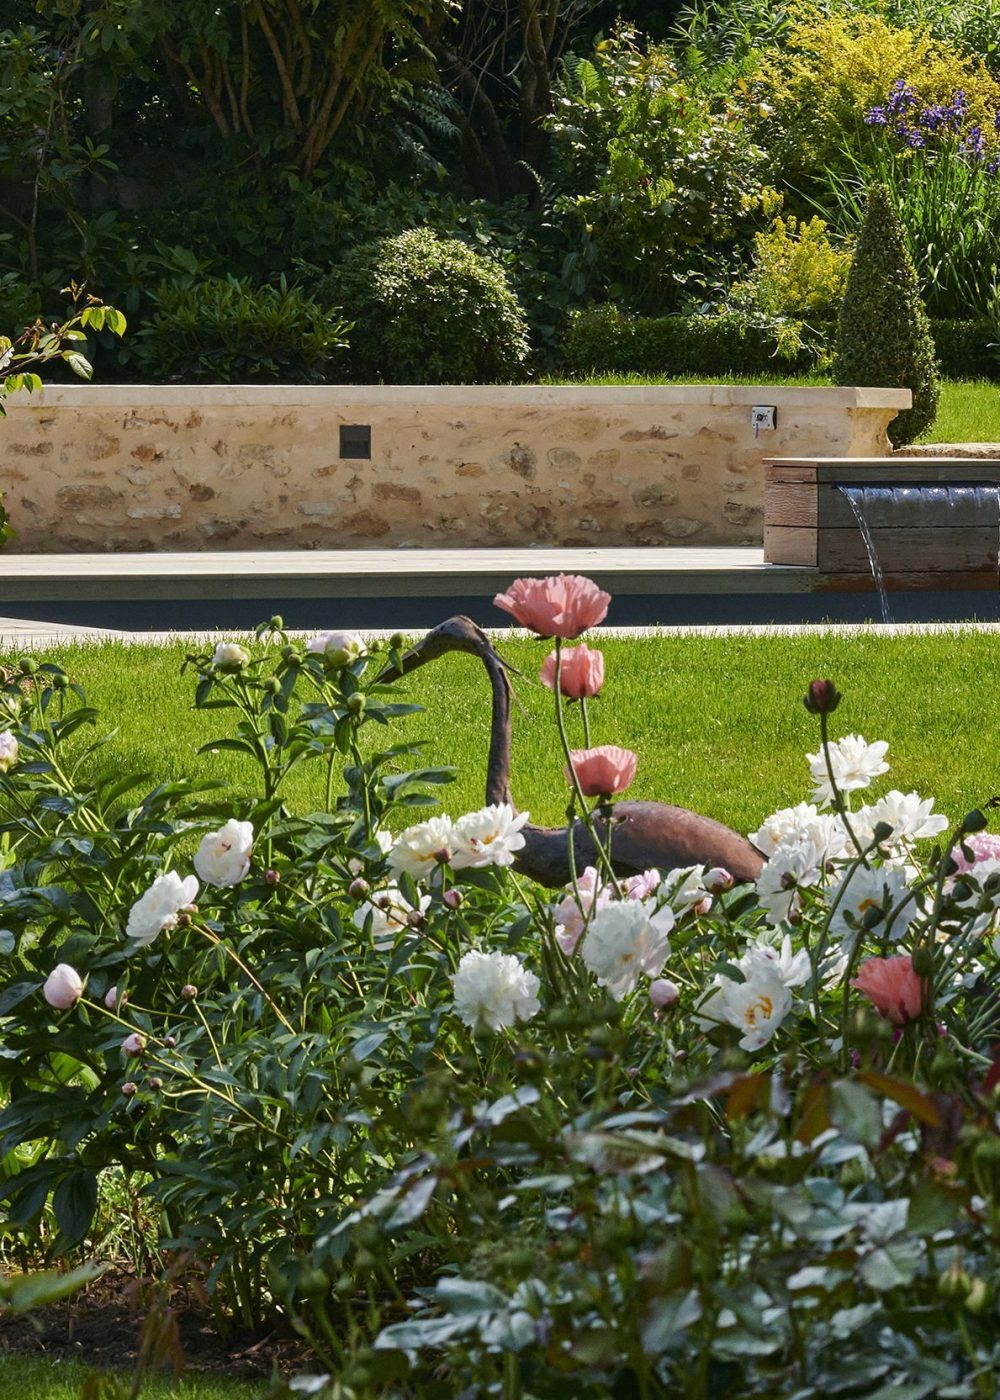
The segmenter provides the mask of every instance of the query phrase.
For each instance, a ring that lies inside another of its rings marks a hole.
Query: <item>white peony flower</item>
[[[18,761],[19,747],[16,737],[10,729],[0,732],[0,775],[9,772]]]
[[[527,971],[514,955],[497,952],[485,953],[471,949],[462,958],[452,980],[456,1013],[463,1023],[473,1028],[483,1025],[497,1031],[532,1018],[541,1009],[537,994],[540,985],[538,977]]]
[[[219,642],[215,647],[211,663],[220,670],[231,671],[238,671],[247,665],[250,659],[248,652],[240,645],[230,642]]]
[[[949,827],[948,818],[941,814],[933,813],[934,799],[921,799],[916,792],[905,794],[893,789],[873,804],[863,806],[851,816],[851,825],[859,841],[866,846],[872,842],[876,825],[883,823],[892,828],[892,833],[882,844],[886,846],[893,846],[939,835]]]
[[[675,925],[674,915],[668,907],[657,911],[654,900],[616,902],[595,914],[586,932],[581,950],[584,963],[616,1000],[621,1000],[634,989],[642,973],[654,979],[659,975],[670,952],[669,934]]]
[[[711,895],[705,883],[705,865],[695,865],[690,867],[676,868],[667,872],[659,887],[658,894],[661,899],[666,899],[677,914],[681,915],[691,909],[695,909],[699,912],[706,912],[711,905]]]
[[[336,631],[325,631],[309,639],[306,644],[306,652],[322,655],[336,666],[345,666],[367,655],[367,648],[363,638],[356,634]]]
[[[429,878],[439,864],[451,861],[454,849],[454,830],[452,820],[447,816],[435,816],[406,830],[396,840],[388,854],[388,865],[395,874],[407,873],[416,880]]]
[[[84,984],[78,973],[68,964],[58,964],[47,977],[42,989],[44,998],[48,1004],[59,1010],[66,1010],[74,1006],[83,994]]]
[[[750,834],[748,839],[764,856],[770,858],[783,848],[807,842],[813,845],[823,860],[835,859],[845,853],[849,843],[848,835],[839,817],[834,814],[820,813],[815,805],[802,802],[794,807],[781,809],[767,818],[758,830]]]
[[[352,915],[353,922],[357,928],[363,930],[370,916],[373,939],[379,939],[388,936],[393,936],[408,926],[409,916],[415,912],[424,914],[431,904],[431,895],[421,896],[417,909],[407,901],[395,885],[391,885],[383,889],[373,892],[370,899],[360,904]]]
[[[524,847],[526,841],[520,829],[529,821],[530,814],[526,812],[517,814],[509,803],[491,805],[457,819],[453,827],[452,866],[455,870],[493,866],[509,866],[513,864],[516,852]]]
[[[829,745],[830,763],[837,786],[842,793],[867,788],[874,778],[888,771],[890,766],[884,760],[889,745],[884,741],[868,742],[859,735],[848,735]],[[824,753],[821,748],[817,753],[806,755],[814,782],[814,800],[822,806],[828,806],[834,800]]]
[[[744,983],[728,982],[725,991],[726,1020],[741,1032],[740,1047],[748,1051],[756,1051],[768,1043],[792,1007],[791,993],[785,985],[775,967],[757,963]]]
[[[198,876],[206,884],[218,887],[230,887],[239,883],[246,875],[249,869],[254,836],[252,823],[230,819],[223,827],[204,836],[193,859],[193,865]]]
[[[748,946],[738,965],[746,977],[751,978],[758,969],[771,969],[779,976],[784,986],[790,989],[803,985],[809,978],[812,970],[808,953],[804,949],[793,955],[790,935],[785,934],[777,946],[762,938]]]
[[[158,876],[150,887],[130,909],[126,929],[126,936],[143,945],[150,945],[162,930],[175,927],[181,910],[194,903],[198,895],[199,885],[196,876],[181,877],[171,871]]]
[[[585,921],[592,911],[607,907],[611,903],[612,891],[609,886],[601,885],[599,873],[594,866],[587,866],[577,879],[577,888],[575,894],[571,885],[566,887],[568,892],[560,903],[551,908],[556,924],[555,937],[566,956],[571,957],[574,953],[584,929]]]
[[[778,847],[775,853],[766,863],[757,880],[757,893],[759,902],[766,911],[768,922],[776,926],[799,912],[801,902],[798,893],[799,887],[815,887],[822,881],[823,852],[806,839],[795,843]]]
[[[908,887],[905,871],[889,867],[875,868],[858,865],[828,892],[831,906],[836,905],[829,925],[831,934],[839,936],[851,947],[857,935],[859,927],[871,909],[884,910],[884,919],[874,925],[880,936],[887,933],[893,941],[900,939],[919,912],[914,898],[907,899]]]

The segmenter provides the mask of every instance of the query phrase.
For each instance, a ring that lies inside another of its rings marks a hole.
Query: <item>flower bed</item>
[[[819,733],[808,763],[812,799],[770,815],[752,835],[759,875],[740,884],[721,863],[647,869],[622,839],[641,815],[624,795],[643,756],[590,741],[587,707],[604,682],[596,648],[568,645],[603,619],[608,596],[580,579],[518,582],[497,601],[555,645],[539,654],[566,769],[568,886],[551,893],[525,877],[555,845],[510,804],[495,751],[486,807],[454,820],[436,814],[405,826],[448,775],[390,732],[414,706],[400,698],[398,677],[430,654],[330,633],[296,644],[274,619],[250,649],[229,642],[189,657],[197,704],[232,722],[211,747],[240,749],[260,765],[260,796],[235,812],[183,778],[144,793],[137,774],[89,779],[82,731],[97,716],[59,667],[26,661],[3,684],[0,779],[4,816],[2,1037],[4,1192],[10,1225],[61,1256],[85,1246],[104,1171],[120,1166],[162,1210],[163,1250],[185,1250],[220,1304],[251,1323],[291,1323],[345,1395],[823,1395],[905,1387],[906,1395],[985,1395],[996,1363],[998,998],[996,993],[1000,847],[978,810],[952,824],[918,793],[868,793],[890,770],[886,744],[831,732],[840,698],[829,680],[810,683],[805,698]],[[325,810],[300,815],[284,806],[281,784],[306,762],[326,767]],[[387,735],[382,749],[362,748],[361,730],[374,724]],[[469,644],[503,678],[483,634]]]

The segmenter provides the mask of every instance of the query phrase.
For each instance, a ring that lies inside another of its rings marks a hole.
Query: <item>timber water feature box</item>
[[[895,590],[948,589],[997,589],[1000,536],[1000,460],[907,457],[894,459],[771,459],[765,463],[764,563],[816,568],[816,590],[873,588],[873,567],[880,568],[887,588]]]

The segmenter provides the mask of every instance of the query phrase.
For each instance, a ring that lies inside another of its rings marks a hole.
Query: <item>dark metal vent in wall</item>
[[[339,452],[340,458],[371,459],[371,425],[341,425],[339,431]]]

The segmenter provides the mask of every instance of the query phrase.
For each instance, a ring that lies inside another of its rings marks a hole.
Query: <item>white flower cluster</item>
[[[471,950],[465,953],[452,980],[455,1010],[460,1020],[471,1028],[487,1027],[496,1032],[532,1018],[540,1009],[538,995],[540,984],[536,975],[525,970],[518,958],[511,954]]]
[[[448,816],[437,816],[409,828],[395,841],[388,855],[389,868],[397,875],[406,873],[416,880],[427,879],[439,865],[448,864],[456,871],[491,866],[505,867],[513,864],[516,853],[526,845],[522,829],[531,818],[528,812],[517,814],[509,803],[491,805],[453,821]]]
[[[130,908],[125,935],[141,946],[150,945],[161,932],[176,927],[180,913],[194,905],[199,893],[199,879],[193,876],[182,877],[172,870],[157,877],[151,886]],[[205,884],[223,888],[234,886],[242,881],[249,871],[254,835],[252,824],[230,819],[223,827],[204,836],[192,860],[198,875]]]

